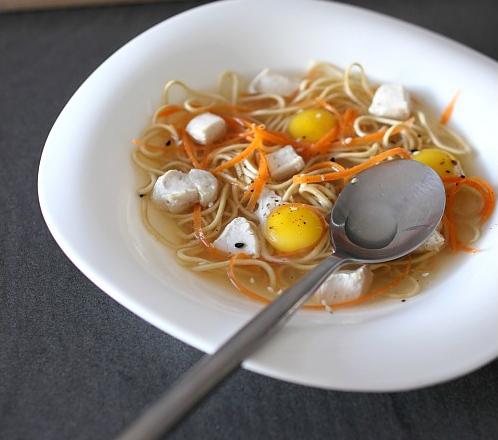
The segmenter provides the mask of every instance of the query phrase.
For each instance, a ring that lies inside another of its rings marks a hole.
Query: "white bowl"
[[[211,352],[260,309],[259,305],[227,289],[222,289],[178,266],[171,252],[153,239],[141,223],[136,190],[141,178],[130,161],[131,139],[137,136],[159,103],[164,82],[178,77],[197,88],[213,88],[221,71],[228,68],[251,75],[263,67],[303,72],[311,60],[326,60],[342,66],[358,60],[375,80],[399,82],[441,110],[457,89],[463,91],[451,123],[475,146],[477,167],[496,186],[497,143],[494,129],[498,115],[498,63],[452,41],[403,22],[357,8],[333,3],[301,1],[283,2],[228,2],[208,4],[166,20],[131,41],[107,60],[81,86],[61,113],[47,139],[39,170],[39,198],[45,220],[61,248],[87,277],[122,305],[164,331],[204,351]],[[352,309],[334,314],[301,311],[267,345],[243,364],[246,368],[280,379],[319,387],[346,390],[379,391],[410,389],[449,379],[483,365],[498,355],[498,287],[495,264],[498,259],[498,212],[494,213],[478,244],[481,253],[461,258],[423,293],[409,302]]]

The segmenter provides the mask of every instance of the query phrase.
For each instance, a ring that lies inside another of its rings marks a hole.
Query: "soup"
[[[456,98],[452,100],[439,119],[435,118],[401,84],[370,85],[361,66],[355,63],[344,70],[325,63],[314,65],[301,79],[264,69],[246,86],[237,74],[228,71],[221,75],[218,93],[197,91],[180,81],[169,81],[164,88],[165,102],[154,114],[150,124],[135,142],[132,158],[148,179],[137,192],[142,199],[142,217],[145,225],[156,238],[175,251],[179,264],[188,266],[192,271],[228,279],[239,292],[255,300],[269,302],[333,252],[327,228],[328,218],[340,191],[361,171],[386,160],[417,160],[433,168],[440,176],[446,188],[447,205],[443,219],[437,230],[413,253],[401,259],[387,263],[347,268],[332,275],[304,307],[319,310],[331,310],[363,303],[383,297],[393,297],[403,300],[418,293],[432,276],[442,254],[450,252],[476,252],[472,245],[479,237],[481,225],[491,216],[495,202],[494,190],[483,178],[466,176],[464,159],[470,151],[468,144],[447,126]],[[183,99],[171,99],[174,89],[183,90]]]

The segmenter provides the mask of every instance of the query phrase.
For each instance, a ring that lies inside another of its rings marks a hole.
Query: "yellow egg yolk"
[[[311,108],[298,113],[290,120],[288,127],[288,131],[293,138],[313,142],[317,141],[337,124],[336,118],[333,114],[326,110],[318,108]]]
[[[282,253],[293,253],[306,250],[316,244],[322,236],[324,231],[324,223],[320,215],[312,207],[301,204],[286,204],[277,207],[271,212],[267,219],[265,226],[265,236],[269,243],[278,251]]]
[[[444,151],[433,148],[427,148],[413,154],[412,158],[430,167],[442,177],[449,176],[453,176],[462,174],[462,170],[457,160],[450,154]]]

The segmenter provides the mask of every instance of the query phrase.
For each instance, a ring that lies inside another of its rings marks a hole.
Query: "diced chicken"
[[[418,253],[438,251],[444,246],[445,242],[444,236],[437,230],[435,230],[416,250],[415,252]]]
[[[210,144],[219,140],[226,134],[226,124],[223,118],[217,115],[207,112],[194,117],[187,125],[186,130],[191,137],[198,143],[203,145]]]
[[[256,212],[260,225],[264,225],[266,219],[269,215],[272,210],[283,203],[282,198],[275,193],[275,192],[270,190],[265,187],[262,192],[258,202],[258,207]]]
[[[197,189],[199,195],[200,203],[203,207],[206,207],[216,199],[218,192],[218,181],[214,175],[208,171],[196,169],[189,170],[188,176],[191,181]]]
[[[199,199],[199,194],[195,186],[187,174],[177,170],[170,170],[158,178],[154,186],[152,194],[152,198],[159,206],[164,208],[173,213],[179,213],[184,211],[193,206]]]
[[[274,94],[284,96],[290,95],[298,89],[299,85],[299,81],[269,70],[271,69],[266,68],[259,73],[251,82],[248,87],[249,93]]]
[[[218,192],[218,182],[215,176],[208,171],[193,169],[187,174],[177,170],[172,170],[168,171],[157,179],[153,189],[152,196],[153,201],[161,207],[173,213],[179,213],[184,211],[191,207],[196,203],[200,201],[202,206],[207,206],[216,199]]]
[[[410,105],[410,98],[408,93],[402,85],[394,84],[382,84],[376,91],[372,100],[369,110],[370,113],[377,116],[403,120],[408,118],[411,112]]]
[[[226,226],[221,235],[212,243],[216,248],[230,254],[245,253],[258,258],[260,251],[260,244],[255,230],[252,224],[245,218],[241,217],[237,217],[228,224]]]
[[[297,154],[291,145],[288,145],[274,152],[267,155],[268,166],[271,177],[276,180],[283,180],[289,178],[303,169],[305,165],[303,158]]]
[[[368,291],[371,285],[373,278],[373,274],[367,266],[362,266],[355,270],[346,270],[337,272],[331,275],[314,294],[313,301],[317,303],[324,303],[328,305],[357,299]]]

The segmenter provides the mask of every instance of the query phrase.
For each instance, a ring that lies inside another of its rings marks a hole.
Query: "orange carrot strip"
[[[234,144],[235,143],[240,143],[242,139],[246,137],[248,133],[240,133],[231,138],[221,142],[214,144],[206,145],[206,150],[210,152],[205,156],[201,163],[201,167],[206,170],[211,160],[214,156],[217,149]]]
[[[242,161],[251,155],[253,152],[262,147],[262,141],[259,136],[255,136],[251,143],[240,153],[228,161],[224,162],[218,166],[211,170],[215,174],[217,174],[224,170],[232,167],[236,164]]]
[[[458,176],[444,176],[440,178],[442,179],[443,183],[448,184],[460,182],[465,178]]]
[[[160,117],[165,117],[178,112],[184,110],[184,109],[178,106],[174,105],[169,105],[159,112],[157,116]]]
[[[480,213],[481,217],[481,222],[483,223],[487,221],[491,215],[495,208],[496,202],[496,197],[493,189],[490,184],[483,179],[478,177],[472,177],[466,178],[460,183],[472,187],[478,191],[482,196],[484,201],[484,205]]]
[[[265,154],[259,149],[259,157],[258,176],[254,181],[251,189],[252,193],[251,197],[248,203],[247,207],[250,211],[254,210],[259,199],[262,191],[269,178],[269,172],[267,160]]]
[[[482,223],[486,222],[489,218],[494,210],[496,205],[496,196],[494,190],[488,182],[479,177],[467,177],[450,176],[441,178],[445,184],[458,184],[462,186],[465,185],[472,187],[478,191],[483,199],[483,207],[480,213]],[[447,194],[450,195],[457,192],[459,188],[456,185],[447,190]],[[449,210],[452,206],[453,200],[451,200]]]
[[[337,118],[338,124],[327,133],[318,141],[310,146],[308,151],[303,152],[309,156],[308,152],[324,154],[332,148],[340,146],[354,146],[381,140],[386,130],[385,126],[375,133],[359,137],[348,138],[348,140],[342,139],[345,135],[350,135],[354,133],[352,125],[357,116],[356,110],[349,108],[344,112],[344,116],[342,116],[332,107],[326,103],[321,104],[329,111],[334,112]],[[337,137],[341,137],[341,140],[333,142]]]
[[[457,100],[460,94],[460,91],[457,91],[454,95],[451,100],[447,106],[443,111],[440,118],[440,123],[444,125],[446,125],[449,121],[452,115]]]
[[[193,209],[193,220],[194,234],[195,236],[212,256],[221,259],[228,258],[228,254],[215,248],[213,244],[209,240],[206,236],[202,228],[201,206],[198,204],[196,204]]]
[[[443,224],[447,230],[447,234],[448,242],[450,249],[454,252],[458,250],[458,242],[457,233],[455,225],[453,218],[453,209],[457,191],[460,189],[456,186],[453,186],[448,190],[446,195],[447,199],[445,210],[445,218]]]
[[[254,122],[252,122],[240,116],[235,116],[231,118],[233,119],[232,120],[242,127],[247,128],[252,128]]]
[[[450,231],[449,222],[446,213],[442,215],[442,231],[446,242],[449,243],[450,241]]]
[[[194,147],[192,142],[185,130],[182,135],[182,139],[185,151],[189,159],[195,168],[202,168],[202,165],[196,157],[194,153]]]
[[[344,136],[353,136],[354,133],[353,124],[358,114],[353,108],[347,108],[343,116],[343,129],[341,134],[339,135]]]
[[[303,151],[303,155],[308,156],[318,154],[326,154],[330,147],[333,141],[340,135],[341,129],[339,125],[335,125],[335,126],[322,136],[316,143],[312,144],[306,149]]]
[[[389,157],[397,155],[407,159],[411,157],[410,153],[402,147],[397,147],[385,151],[356,166],[338,172],[307,176],[305,175],[297,175],[293,177],[293,183],[318,183],[326,181],[331,181],[348,178],[364,170],[376,165],[383,160]]]
[[[291,138],[284,133],[271,131],[265,129],[260,127],[255,127],[254,132],[260,136],[262,140],[272,144],[281,145],[291,145],[295,147],[305,148],[309,145],[301,141],[297,141]]]
[[[226,105],[217,105],[209,109],[209,113],[210,112],[219,116],[223,118],[230,130],[238,131],[242,128],[248,128],[251,126],[252,122],[243,117],[238,115],[234,117],[234,113],[233,109]]]
[[[239,253],[241,254],[236,254],[230,258],[227,274],[229,279],[236,289],[251,299],[268,304],[270,300],[254,292],[243,285],[239,281],[235,273],[235,265],[237,260],[242,258],[246,259],[250,258],[247,254]]]
[[[201,210],[201,206],[198,204],[196,204],[193,209],[193,223],[195,235],[198,240],[200,240],[203,245],[207,248],[213,248],[213,245],[206,237],[202,228]]]

